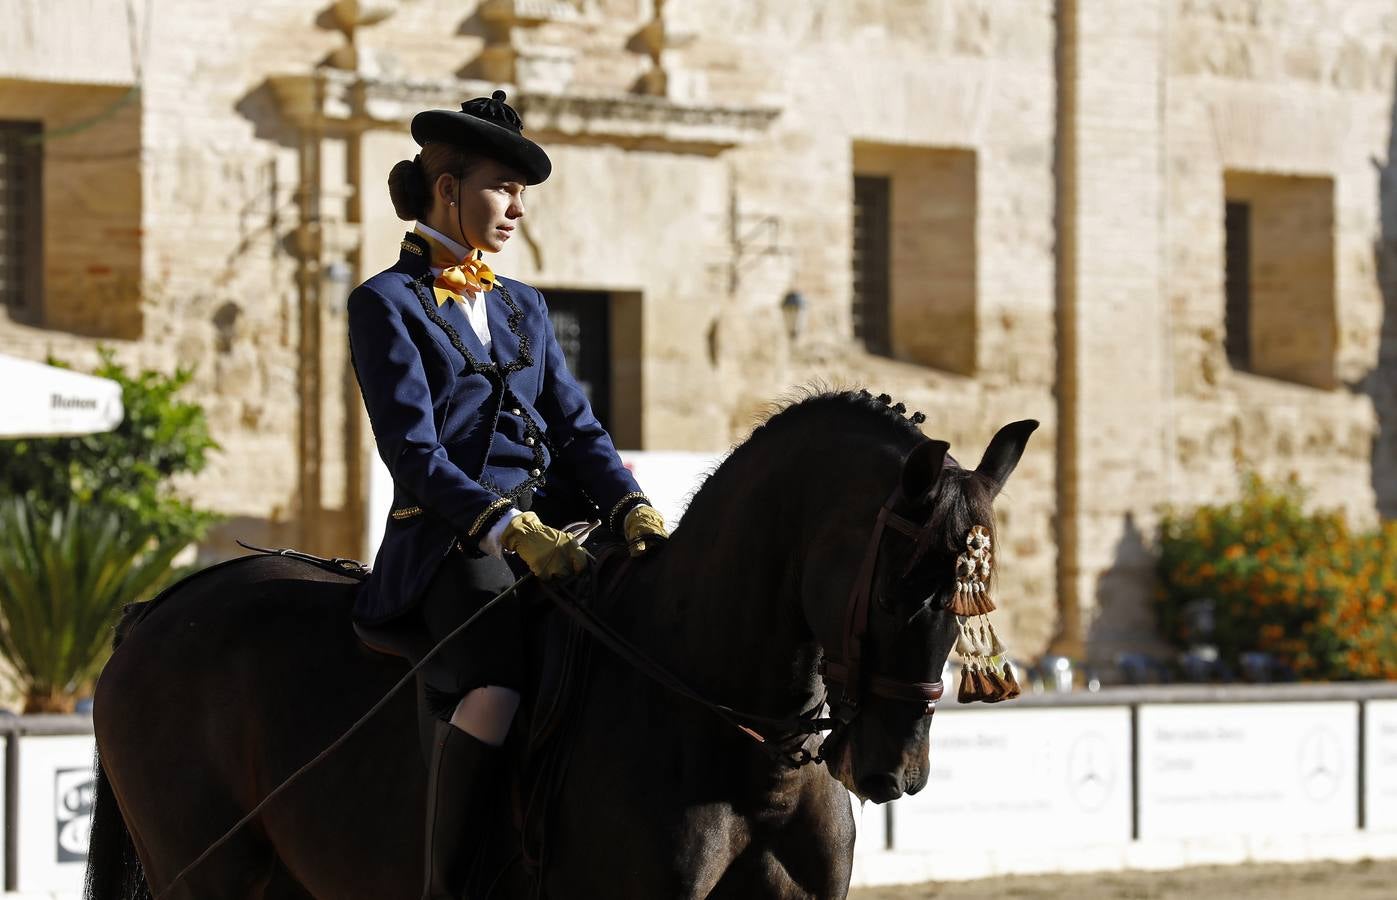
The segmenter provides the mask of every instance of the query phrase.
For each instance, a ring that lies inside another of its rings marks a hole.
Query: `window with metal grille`
[[[854,175],[852,320],[855,338],[862,341],[868,352],[887,356],[891,354],[890,327],[890,177],[876,175]]]
[[[38,139],[43,131],[39,122],[0,121],[0,302],[13,317],[29,320],[37,316],[42,262],[41,244],[41,145]]]
[[[1226,202],[1225,209],[1225,347],[1228,360],[1235,369],[1246,370],[1251,368],[1250,335],[1251,302],[1251,205],[1244,202]]]
[[[611,424],[611,395],[610,296],[603,292],[551,290],[545,293],[550,316],[557,339],[570,371],[582,387],[599,422],[610,431]]]

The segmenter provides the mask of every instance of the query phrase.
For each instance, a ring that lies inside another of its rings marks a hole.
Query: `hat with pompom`
[[[497,160],[521,172],[529,185],[544,182],[551,172],[551,162],[542,148],[524,136],[522,119],[505,101],[505,91],[495,90],[490,98],[476,98],[463,103],[460,111],[446,110],[426,110],[413,117],[410,132],[419,145],[442,142]]]

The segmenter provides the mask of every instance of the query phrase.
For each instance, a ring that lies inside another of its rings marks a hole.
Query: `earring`
[[[457,205],[455,201],[451,201],[449,205],[452,207],[454,207]]]

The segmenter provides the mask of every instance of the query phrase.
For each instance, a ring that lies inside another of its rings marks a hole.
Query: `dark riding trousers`
[[[461,698],[477,687],[496,686],[520,690],[523,682],[523,613],[517,597],[508,598],[490,609],[473,626],[447,644],[422,671],[427,710],[441,720],[449,720]],[[494,597],[510,586],[526,569],[520,564],[516,572],[506,561],[489,556],[471,556],[455,550],[446,556],[415,609],[406,615],[420,621],[435,646]],[[519,505],[527,510],[527,499]]]

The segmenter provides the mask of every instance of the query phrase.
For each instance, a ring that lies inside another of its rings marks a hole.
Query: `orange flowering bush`
[[[1205,597],[1213,601],[1215,630],[1210,638],[1224,659],[1235,661],[1240,653],[1257,650],[1271,653],[1305,679],[1397,678],[1397,522],[1387,522],[1375,531],[1354,532],[1340,511],[1305,512],[1303,489],[1293,481],[1276,486],[1249,475],[1239,500],[1226,504],[1202,506],[1187,512],[1168,510],[1161,523],[1156,604],[1159,623],[1165,638],[1182,647],[1189,641],[1186,606]]]

